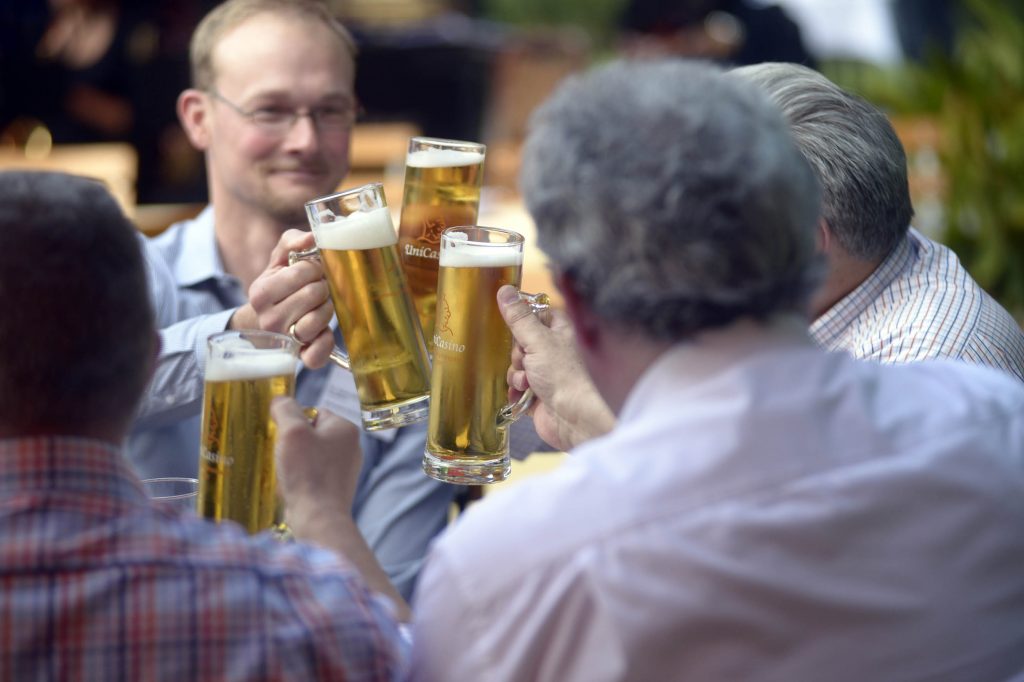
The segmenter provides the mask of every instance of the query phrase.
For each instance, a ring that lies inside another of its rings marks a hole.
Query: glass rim
[[[450,139],[427,136],[415,136],[410,139],[409,146],[411,151],[413,144],[419,144],[430,145],[439,148],[465,148],[484,153],[486,150],[486,144],[474,141]]]
[[[147,495],[150,499],[159,500],[175,500],[184,499],[198,495],[198,479],[186,477],[156,477],[154,478],[141,479],[144,488],[147,488],[147,484],[176,483],[186,483],[194,488],[188,492],[180,493],[169,495],[162,495],[156,496],[148,495],[148,488]]]
[[[511,229],[479,225],[468,225],[464,226],[454,226],[446,228],[441,234],[441,241],[443,244],[446,239],[451,242],[455,241],[487,247],[502,248],[500,247],[523,246],[525,243],[525,237],[520,233]],[[490,242],[478,241],[474,239],[456,240],[449,236],[449,233],[464,232],[468,230],[476,230],[491,233],[505,234],[509,236],[509,240],[502,242]]]
[[[356,187],[345,189],[320,197],[312,199],[304,203],[304,207],[308,208],[320,203],[334,200],[370,189],[377,191],[384,201],[385,207],[387,204],[386,199],[384,194],[383,183],[378,181],[364,184]]]

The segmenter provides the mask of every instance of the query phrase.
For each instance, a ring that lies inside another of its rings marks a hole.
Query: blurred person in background
[[[150,252],[172,272],[178,301],[177,323],[162,329],[159,363],[129,442],[128,457],[141,477],[197,475],[206,337],[224,329],[260,329],[293,334],[305,346],[295,394],[305,404],[358,408],[352,375],[333,366],[321,370],[336,339],[328,325],[333,312],[320,265],[307,260],[288,267],[288,251],[312,247],[303,202],[335,191],[348,169],[349,142],[357,105],[353,90],[354,48],[348,33],[317,0],[229,0],[208,14],[194,32],[192,43],[193,86],[180,94],[178,108],[180,120],[194,146],[205,153],[210,203],[195,219],[176,224],[150,242]],[[429,542],[447,523],[448,508],[458,488],[426,477],[420,468],[427,426],[421,424],[362,436],[364,461],[353,510],[363,534],[399,590],[409,598]],[[155,291],[157,302],[166,296]]]
[[[201,14],[201,0],[148,0],[144,2],[123,2],[119,0],[23,0],[0,3],[0,143],[15,146],[33,145],[32,154],[45,153],[50,143],[56,145],[119,142],[131,144],[139,156],[136,193],[139,203],[195,200],[196,175],[201,180],[197,153],[191,149],[173,113],[175,97],[187,83],[187,37]]]
[[[744,65],[768,61],[785,61],[814,65],[814,61],[805,48],[798,26],[782,9],[774,5],[760,7],[746,0],[628,0],[619,21],[620,48],[627,56],[642,57],[678,56],[709,59],[726,64]]]

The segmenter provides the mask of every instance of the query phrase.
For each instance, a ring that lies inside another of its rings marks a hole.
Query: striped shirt
[[[950,249],[930,240],[911,228],[907,236],[866,280],[812,323],[810,329],[812,337],[825,349],[846,351],[858,358],[887,363],[903,363],[935,358],[950,358],[1001,369],[1024,380],[1024,336],[1019,323],[973,280]]]
[[[299,544],[281,544],[266,536],[249,537],[235,524],[218,525],[197,519],[192,513],[150,502],[115,446],[85,438],[41,437],[0,440],[0,673],[0,680],[392,680],[405,675],[407,648],[383,599],[370,593],[354,570],[332,553]]]

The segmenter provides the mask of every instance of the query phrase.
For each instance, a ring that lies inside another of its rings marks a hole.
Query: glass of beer
[[[415,307],[427,340],[429,351],[433,333],[438,279],[438,263],[441,233],[450,226],[473,225],[477,220],[486,146],[478,143],[420,137],[413,137],[409,144],[399,231],[399,242],[403,268],[407,276]]]
[[[508,427],[528,407],[532,394],[528,392],[516,405],[507,405],[508,386],[506,380],[513,340],[497,306],[496,292],[504,284],[520,286],[524,240],[519,233],[495,228],[474,226],[450,228],[443,233],[440,241],[439,276],[431,388],[431,408],[423,465],[426,474],[443,481],[474,484],[505,480],[510,470]],[[524,296],[535,312],[547,308],[546,295]]]
[[[294,395],[299,344],[287,335],[258,331],[228,331],[209,336],[205,375],[205,385],[200,444],[198,515],[219,521],[227,519],[240,523],[250,533],[283,529],[283,511],[277,495],[274,456],[276,426],[270,415],[270,404],[274,397]]]
[[[381,184],[375,183],[306,202],[307,214],[317,245],[313,250],[291,254],[290,261],[318,256],[322,263],[339,326],[347,348],[347,353],[335,349],[331,357],[338,364],[352,372],[360,402],[362,423],[366,430],[387,429],[426,420],[429,412],[429,362],[423,333],[416,315],[397,249],[397,238]]]

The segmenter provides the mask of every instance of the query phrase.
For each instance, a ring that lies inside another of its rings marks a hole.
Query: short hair
[[[154,316],[150,305],[145,267],[136,231],[107,190],[96,180],[49,172],[0,171],[0,348],[0,423],[6,432],[22,435],[88,435],[93,428],[129,422],[148,379],[155,341]]]
[[[909,191],[905,151],[890,122],[884,113],[860,97],[845,91],[814,70],[799,65],[786,63],[766,63],[734,69],[732,73],[760,88],[781,110],[788,122],[797,145],[815,170],[823,189],[823,215],[840,245],[852,256],[866,260],[880,260],[890,253],[907,232],[913,212]]]
[[[212,87],[216,77],[212,57],[215,48],[225,34],[254,16],[268,14],[290,17],[322,24],[335,34],[349,55],[354,59],[357,51],[355,42],[348,30],[335,18],[322,0],[227,0],[210,11],[199,23],[193,34],[190,45],[190,61],[192,85],[195,89],[208,90]]]
[[[760,93],[707,64],[677,60],[661,62],[615,62],[566,81],[531,119],[520,176],[525,201],[536,223],[539,243],[556,269],[569,275],[581,297],[606,321],[643,330],[651,338],[678,340],[747,316],[762,320],[782,310],[803,312],[823,270],[813,242],[820,197],[812,171],[794,146],[781,116]]]

